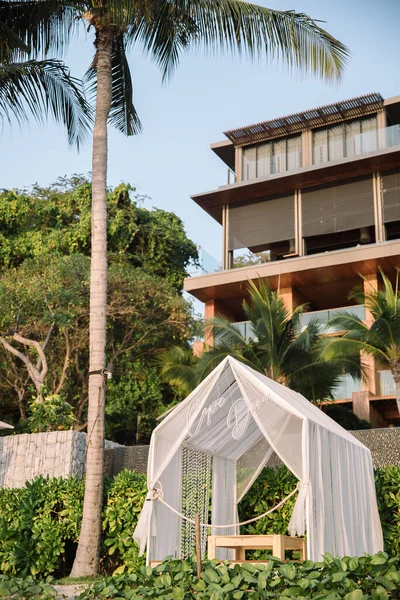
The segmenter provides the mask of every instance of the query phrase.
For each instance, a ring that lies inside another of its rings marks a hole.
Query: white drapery
[[[210,526],[237,523],[237,503],[246,493],[274,451],[300,482],[300,488],[289,526],[290,535],[307,535],[308,557],[318,561],[326,551],[336,556],[372,554],[383,549],[383,539],[377,506],[372,464],[370,451],[348,432],[299,394],[270,379],[228,356],[192,393],[169,414],[153,432],[150,447],[147,478],[150,491],[143,507],[134,535],[142,553],[147,545],[147,560],[161,560],[170,554],[180,559],[181,518],[157,501],[151,501],[151,490],[162,485],[165,500],[180,513],[182,502],[181,493],[182,485],[181,450],[182,444],[212,455],[212,510]],[[217,530],[226,534],[236,533],[234,528]]]

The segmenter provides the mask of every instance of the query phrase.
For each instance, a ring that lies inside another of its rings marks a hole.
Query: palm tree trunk
[[[98,31],[96,115],[93,138],[92,177],[92,223],[91,256],[90,307],[90,336],[89,389],[86,472],[86,481],[82,523],[77,552],[71,574],[74,577],[96,575],[98,570],[101,530],[101,518],[103,487],[104,425],[105,382],[103,374],[99,373],[105,366],[107,283],[107,222],[106,199],[107,163],[107,123],[111,105],[112,91],[111,62],[111,38],[106,31]]]

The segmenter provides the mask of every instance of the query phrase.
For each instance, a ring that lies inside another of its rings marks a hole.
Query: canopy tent
[[[149,493],[133,536],[143,552],[147,544],[147,560],[161,560],[170,554],[178,558],[185,557],[185,526],[179,513],[188,514],[187,494],[208,490],[208,472],[212,483],[210,527],[238,523],[237,506],[271,456],[274,451],[299,481],[299,492],[289,526],[290,535],[307,535],[307,552],[310,559],[318,561],[323,553],[329,552],[336,556],[371,554],[383,549],[383,539],[377,506],[372,463],[370,451],[354,437],[302,396],[228,356],[194,391],[167,416],[153,432],[150,447],[147,476]],[[161,487],[165,501],[178,512],[172,512],[165,504],[154,500],[152,490]],[[201,508],[203,522],[207,522],[209,495],[205,494]],[[238,533],[237,527],[211,531],[228,535]],[[194,472],[186,469],[191,460],[194,465],[198,479],[191,478]],[[229,557],[222,554],[218,558]]]
[[[14,427],[13,426],[1,421],[0,422],[0,429],[14,429]]]

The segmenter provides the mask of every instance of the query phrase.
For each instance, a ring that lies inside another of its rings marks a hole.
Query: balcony
[[[378,373],[379,377],[379,381],[380,393],[382,396],[395,395],[396,393],[396,386],[393,377],[392,373],[389,371],[379,371]]]
[[[264,179],[279,174],[297,173],[301,168],[308,169],[322,166],[335,162],[345,160],[400,146],[400,125],[394,125],[389,127],[367,131],[350,135],[345,134],[337,136],[333,139],[321,139],[320,133],[324,133],[328,130],[316,130],[312,151],[312,165],[307,165],[302,162],[302,152],[300,146],[297,151],[285,151],[284,149],[279,152],[256,152],[257,148],[244,149],[243,168],[243,181],[252,181],[259,178]]]
[[[362,320],[365,320],[365,309],[364,305],[354,305],[345,307],[326,310],[307,312],[300,315],[300,322],[302,331],[306,328],[309,323],[314,320],[318,321],[320,333],[326,335],[340,332],[339,328],[328,326],[328,322],[340,312],[345,311]]]

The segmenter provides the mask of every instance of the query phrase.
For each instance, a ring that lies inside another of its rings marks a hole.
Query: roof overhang
[[[233,171],[235,170],[235,147],[230,140],[224,140],[224,141],[213,143],[210,146],[211,150]]]
[[[280,174],[272,175],[267,178],[238,182],[230,185],[222,186],[216,190],[192,196],[190,197],[218,222],[222,224],[222,206],[243,203],[255,202],[291,193],[296,189],[306,189],[322,185],[333,184],[338,182],[371,174],[376,171],[384,171],[400,168],[400,145],[371,153],[328,163],[321,166],[307,166],[286,174]]]
[[[362,96],[322,106],[301,112],[243,127],[224,132],[227,138],[236,146],[246,145],[300,132],[307,129],[328,125],[350,119],[357,118],[379,111],[383,108],[384,100],[380,94],[374,92]]]
[[[246,295],[249,281],[257,282],[258,278],[267,278],[272,289],[293,287],[303,295],[305,302],[313,303],[324,309],[324,301],[331,302],[332,294],[337,295],[343,292],[343,298],[346,299],[349,289],[349,281],[355,284],[360,283],[360,275],[377,274],[379,267],[386,273],[394,271],[398,267],[400,259],[400,241],[397,241],[373,244],[296,258],[239,268],[188,278],[184,280],[184,289],[203,302],[214,300],[221,300],[229,306],[232,299],[232,307],[236,308],[235,300],[239,301],[239,309],[243,299]]]

